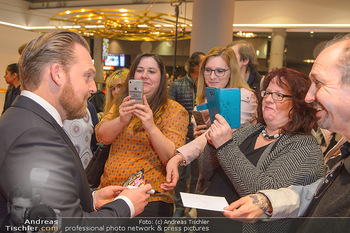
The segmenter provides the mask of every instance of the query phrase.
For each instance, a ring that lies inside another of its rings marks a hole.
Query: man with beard
[[[90,93],[96,92],[94,77],[96,72],[89,53],[90,49],[85,39],[77,33],[63,31],[44,34],[27,45],[20,58],[19,67],[23,91],[10,108],[0,117],[0,203],[6,203],[8,198],[7,194],[15,185],[30,184],[42,194],[43,203],[60,211],[62,217],[132,217],[141,213],[148,202],[149,194],[146,193],[152,188],[149,184],[137,189],[129,190],[119,186],[110,186],[91,193],[82,164],[75,148],[67,135],[62,128],[62,121],[68,119],[82,118],[86,115],[87,99]]]
[[[235,202],[225,209],[230,211],[223,214],[233,219],[240,218],[245,221],[254,222],[261,218],[265,213],[275,218],[292,218],[301,216],[310,217],[350,217],[350,142],[350,61],[350,34],[346,34],[335,38],[329,42],[324,50],[320,53],[315,62],[310,73],[310,78],[312,82],[311,86],[304,100],[313,105],[317,112],[318,123],[319,127],[338,133],[344,137],[347,141],[342,145],[340,162],[333,166],[332,170],[323,178],[307,186],[293,186],[276,190],[264,190],[257,194],[246,196]],[[310,222],[307,224],[299,224],[298,228],[300,232],[325,232],[326,224],[311,224]],[[336,232],[333,224],[331,232]],[[350,229],[348,224],[346,230]]]

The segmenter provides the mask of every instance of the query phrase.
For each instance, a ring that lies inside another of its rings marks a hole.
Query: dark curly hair
[[[316,123],[316,111],[311,105],[305,102],[305,97],[311,84],[311,80],[305,75],[293,69],[289,68],[279,68],[271,71],[263,78],[261,86],[261,91],[265,91],[272,79],[276,78],[276,83],[281,87],[289,91],[291,96],[292,102],[292,107],[289,113],[289,121],[285,125],[281,127],[281,133],[289,135],[296,134],[309,134],[314,127]],[[264,98],[260,98],[258,102],[258,122],[266,125],[263,117],[262,110],[262,102]]]

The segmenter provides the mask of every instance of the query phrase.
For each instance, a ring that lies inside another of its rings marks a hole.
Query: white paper
[[[194,208],[207,210],[216,211],[221,211],[219,212],[225,211],[227,211],[222,208],[229,206],[225,198],[223,197],[214,196],[202,195],[187,193],[180,192],[180,193],[184,207]]]

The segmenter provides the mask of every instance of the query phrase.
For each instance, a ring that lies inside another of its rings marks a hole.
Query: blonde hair
[[[198,79],[197,95],[196,102],[198,104],[203,104],[206,97],[205,90],[207,86],[205,82],[204,76],[203,72],[206,64],[209,58],[212,57],[219,56],[223,58],[226,62],[229,67],[230,73],[230,77],[228,82],[225,88],[244,88],[248,90],[252,90],[251,89],[248,84],[242,79],[238,62],[236,56],[234,52],[231,48],[220,46],[221,47],[216,47],[210,50],[202,61],[200,69],[201,70]]]
[[[112,94],[112,87],[116,85],[116,84],[120,84],[124,85],[127,78],[128,72],[129,74],[129,69],[125,68],[121,68],[114,72],[107,78],[106,83],[106,99],[104,109],[104,114],[105,114],[110,110],[114,103],[114,98]]]

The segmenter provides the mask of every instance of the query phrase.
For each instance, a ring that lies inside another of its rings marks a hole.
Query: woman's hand
[[[153,117],[153,113],[147,101],[147,99],[145,95],[144,94],[143,99],[144,104],[135,104],[135,109],[133,110],[133,114],[139,118],[142,122],[143,127],[149,134],[153,128],[156,127],[154,123]]]
[[[171,158],[168,162],[166,166],[166,179],[167,183],[165,183],[161,184],[160,188],[167,191],[169,190],[173,190],[175,187],[179,178],[178,168],[179,166],[183,161],[183,159],[181,155],[179,154],[177,154]]]
[[[130,96],[126,96],[123,101],[119,107],[120,121],[125,124],[128,124],[132,116],[133,112],[136,106],[131,104],[135,103],[135,100],[130,100],[131,97]]]
[[[211,126],[208,131],[208,134],[206,135],[208,142],[209,140],[216,149],[232,138],[232,131],[229,124],[227,122],[220,114],[216,114],[215,117],[216,119]]]
[[[194,138],[196,138],[198,137],[207,131],[207,126],[205,125],[198,125],[198,126],[194,128],[194,134],[193,132]]]

